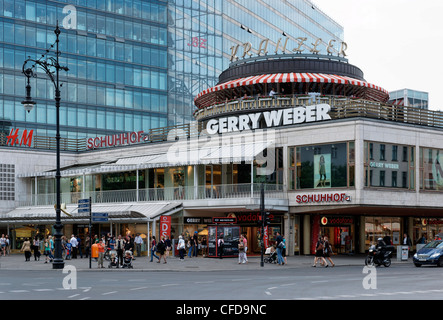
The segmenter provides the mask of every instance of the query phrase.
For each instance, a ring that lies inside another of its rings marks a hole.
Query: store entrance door
[[[321,222],[321,227],[320,231],[322,236],[327,236],[330,243],[335,254],[349,254],[353,253],[355,248],[354,233],[354,227],[352,218],[323,218]]]

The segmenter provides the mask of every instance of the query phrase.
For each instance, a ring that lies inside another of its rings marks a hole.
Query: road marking
[[[78,300],[85,300],[90,299],[90,297],[87,297],[83,298]]]
[[[104,295],[108,295],[113,294],[118,292],[116,291],[110,291],[112,292],[108,292],[101,294]]]
[[[26,290],[12,290],[8,292],[12,293],[27,293],[30,291]]]
[[[53,291],[56,289],[33,289],[34,291],[41,292],[49,291]]]
[[[76,294],[72,295],[68,297],[70,299],[78,296],[81,294]]]
[[[266,294],[270,296],[272,295],[269,291],[265,291],[265,295]]]
[[[149,288],[147,287],[140,287],[136,288],[131,288],[130,291],[141,290]]]
[[[173,286],[177,286],[180,284],[163,284],[165,285],[161,285],[161,287],[168,287]]]

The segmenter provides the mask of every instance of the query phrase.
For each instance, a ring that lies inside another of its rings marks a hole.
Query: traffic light
[[[271,222],[270,219],[271,221],[270,216],[270,212],[265,212],[264,215],[264,226],[266,226],[270,225]]]

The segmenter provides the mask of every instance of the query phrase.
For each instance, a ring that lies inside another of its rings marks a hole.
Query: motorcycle
[[[393,250],[392,246],[387,246],[379,248],[378,248],[374,245],[372,245],[369,249],[368,255],[367,256],[365,260],[365,265],[370,266],[379,266],[383,265],[386,267],[390,267],[391,265],[391,259]]]

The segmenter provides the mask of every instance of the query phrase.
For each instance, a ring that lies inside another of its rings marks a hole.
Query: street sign
[[[90,213],[90,199],[79,199],[78,202],[78,213]]]
[[[95,222],[108,222],[109,213],[103,213],[93,212],[92,215],[92,221]]]

